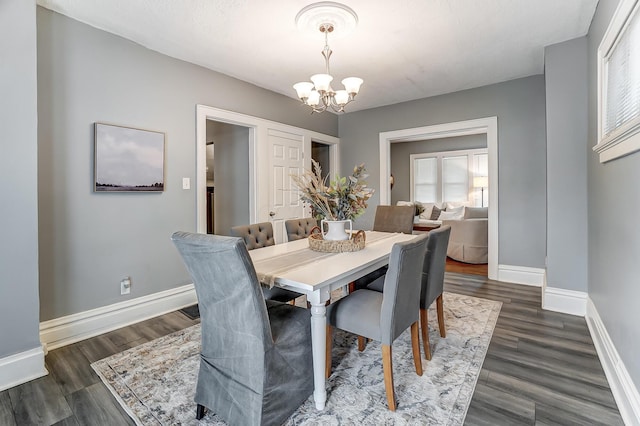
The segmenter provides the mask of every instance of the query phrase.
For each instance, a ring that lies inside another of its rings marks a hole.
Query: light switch
[[[182,185],[183,189],[187,190],[190,189],[190,178],[184,177],[182,183]]]

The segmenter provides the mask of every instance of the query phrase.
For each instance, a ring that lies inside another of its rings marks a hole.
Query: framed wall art
[[[95,122],[95,129],[94,192],[162,192],[164,188],[164,157],[165,133]]]

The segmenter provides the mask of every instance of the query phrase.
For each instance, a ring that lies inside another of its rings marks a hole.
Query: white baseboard
[[[197,303],[197,299],[193,283],[173,289],[90,310],[40,323],[40,339],[47,350],[53,349],[73,343],[154,317]]]
[[[582,316],[586,316],[587,293],[583,292],[545,286],[542,295],[542,309],[573,315]]]
[[[508,265],[500,265],[498,267],[498,281],[508,282],[513,283],[539,287],[542,286],[544,278],[545,270],[541,268],[537,268]]]
[[[640,425],[640,394],[637,387],[635,386],[608,333],[591,298],[587,298],[587,307],[586,318],[589,329],[600,360],[614,397],[623,420],[626,425]]]
[[[13,355],[0,359],[0,392],[10,388],[46,375],[49,373],[44,366],[44,351],[42,345],[35,348]]]

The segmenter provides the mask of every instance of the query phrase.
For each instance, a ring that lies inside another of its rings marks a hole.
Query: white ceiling
[[[362,77],[364,81],[360,94],[347,109],[353,111],[437,95],[543,73],[543,47],[587,34],[598,0],[344,0],[343,3],[355,10],[359,19],[358,27],[346,38],[328,40],[332,49],[331,72],[337,81],[349,76]],[[324,71],[324,60],[320,54],[324,42],[300,33],[295,26],[295,15],[312,0],[38,0],[38,4],[82,22],[129,39],[155,51],[197,64],[294,98],[293,83],[309,80],[310,75]]]

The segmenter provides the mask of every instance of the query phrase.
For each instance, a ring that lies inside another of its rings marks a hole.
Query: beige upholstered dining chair
[[[413,225],[415,214],[415,206],[395,206],[379,205],[376,209],[373,228],[374,231],[391,232],[398,232],[408,234],[412,234],[413,230]]]
[[[255,224],[236,226],[231,228],[231,235],[243,239],[248,250],[250,250],[275,245],[273,229],[271,222],[264,222]],[[263,294],[266,300],[270,300],[282,302],[290,302],[293,304],[298,297],[303,296],[303,294],[277,287],[268,288],[262,287]]]
[[[299,218],[295,219],[292,219],[285,221],[285,227],[288,237],[288,241],[293,241],[306,238],[310,235],[311,231],[314,227],[318,226],[318,221],[314,218]]]
[[[419,344],[419,302],[422,265],[426,250],[427,235],[422,235],[408,241],[394,244],[391,252],[388,272],[384,278],[384,293],[366,289],[358,290],[328,306],[326,314],[327,319],[326,376],[329,377],[331,373],[331,358],[333,327],[338,328],[354,334],[381,342],[382,348],[383,368],[385,387],[389,409],[395,412],[396,406],[392,362],[392,342],[410,327],[414,362],[416,373],[422,376],[422,368]]]

